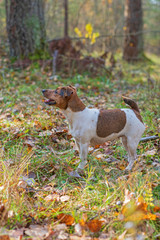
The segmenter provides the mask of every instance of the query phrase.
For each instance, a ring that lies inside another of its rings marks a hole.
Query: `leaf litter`
[[[46,84],[51,85],[51,81],[46,75],[49,73],[44,73],[44,77],[40,74],[38,76],[41,87],[33,88],[27,95],[25,92],[30,86],[30,76],[34,75],[31,70],[27,68],[27,72],[21,72],[21,79],[25,78],[25,88],[20,86],[19,88],[23,94],[17,98],[17,103],[9,106],[15,99],[8,99],[8,94],[3,93],[2,106],[0,120],[2,136],[0,142],[3,147],[3,159],[5,164],[1,166],[5,170],[0,185],[2,194],[0,196],[1,203],[0,214],[0,219],[6,220],[8,218],[9,224],[8,228],[12,226],[17,230],[7,230],[1,229],[1,237],[5,236],[12,239],[16,235],[21,239],[27,235],[31,238],[50,239],[91,239],[96,236],[99,239],[108,239],[112,236],[115,239],[124,239],[127,237],[134,238],[130,235],[130,231],[139,232],[141,237],[147,235],[147,230],[140,229],[142,224],[144,229],[146,225],[145,222],[154,221],[155,227],[159,219],[159,202],[156,210],[155,206],[149,206],[152,203],[150,195],[146,196],[146,190],[148,182],[152,182],[152,192],[155,192],[154,199],[157,193],[158,195],[157,174],[156,168],[159,160],[158,154],[158,144],[153,146],[152,142],[144,143],[138,148],[141,155],[141,168],[137,168],[134,174],[130,173],[125,175],[123,171],[126,164],[124,153],[119,147],[120,143],[116,144],[111,142],[105,144],[90,148],[89,162],[86,168],[84,176],[78,175],[73,179],[70,178],[70,172],[76,169],[79,159],[76,155],[75,145],[74,141],[68,131],[67,123],[62,113],[58,110],[53,111],[39,102],[40,89],[42,88],[41,82],[46,81]],[[103,90],[93,84],[89,79],[84,77],[84,82],[78,86],[80,93],[87,105],[94,106],[101,108],[111,108],[119,105],[122,90],[119,86],[119,82],[115,82],[113,88],[103,86]],[[146,135],[150,135],[152,130],[156,134],[157,128],[152,126],[152,121],[156,124],[154,118],[149,119],[152,112],[156,113],[156,92],[154,98],[147,93],[147,98],[144,91],[136,92],[134,88],[127,83],[124,90],[126,94],[141,101],[142,113],[149,126],[146,131]],[[23,150],[27,154],[33,152],[29,162],[25,166],[25,170],[18,175],[16,180],[8,174],[13,172],[17,162],[23,161],[23,153],[20,158],[18,154]],[[16,221],[16,217],[22,207],[22,216],[31,212],[30,222]],[[155,101],[155,106],[150,105],[149,113],[144,116],[146,108],[142,100],[143,98],[149,101]],[[128,184],[132,194],[128,196],[128,202],[126,202],[126,194],[124,190]],[[36,173],[34,177],[29,176],[30,169]],[[144,199],[138,202],[136,199],[140,194]],[[153,164],[149,169],[148,158]],[[11,80],[16,82],[17,74]],[[32,87],[39,84],[33,81]],[[17,92],[13,88],[10,94]],[[26,190],[32,186],[32,192]],[[114,228],[110,227],[110,223],[114,223]],[[20,199],[25,207],[20,206]],[[6,76],[9,82],[10,74]],[[93,91],[93,96],[87,96]],[[112,230],[117,228],[117,234]],[[58,80],[56,84],[62,84]],[[3,102],[7,96],[7,102]],[[101,217],[102,209],[105,209]],[[115,91],[116,87],[120,92]],[[118,200],[122,204],[117,204]],[[85,212],[86,217],[82,217]],[[18,198],[14,201],[15,196]],[[130,88],[127,89],[127,84]],[[136,184],[139,182],[140,186]],[[97,217],[92,219],[96,215]]]

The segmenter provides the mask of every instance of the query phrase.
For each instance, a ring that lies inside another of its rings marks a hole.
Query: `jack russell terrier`
[[[71,135],[75,138],[79,150],[81,162],[78,167],[78,170],[82,170],[85,166],[87,162],[88,149],[89,145],[96,145],[101,144],[109,140],[113,140],[120,137],[125,148],[128,153],[128,161],[129,163],[126,170],[131,170],[133,165],[136,158],[136,151],[138,144],[145,129],[140,112],[138,106],[136,102],[126,97],[123,97],[124,102],[130,106],[130,108],[120,109],[116,109],[100,110],[95,108],[91,109],[86,107],[83,103],[78,96],[75,88],[71,86],[66,86],[62,87],[59,87],[55,90],[41,90],[45,98],[46,98],[45,103],[49,105],[53,105],[61,109],[67,119],[69,123],[69,127]]]

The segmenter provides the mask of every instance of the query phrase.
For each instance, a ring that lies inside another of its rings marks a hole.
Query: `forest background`
[[[134,0],[135,6],[132,0],[67,0],[62,1],[38,0],[0,0],[0,149],[0,239],[60,239],[83,240],[98,239],[113,239],[117,240],[130,239],[160,239],[160,186],[159,182],[160,168],[160,145],[159,141],[160,127],[160,108],[159,104],[160,92],[160,0]],[[146,129],[137,151],[138,158],[132,171],[126,173],[125,168],[127,164],[126,153],[119,140],[90,148],[88,162],[83,175],[72,178],[70,173],[76,169],[79,162],[79,157],[75,148],[75,142],[69,132],[67,122],[60,110],[45,106],[41,90],[69,84],[75,85],[79,96],[87,106],[101,108],[123,108],[122,94],[136,100],[139,105]],[[34,15],[39,18],[29,18],[23,26],[26,13]]]

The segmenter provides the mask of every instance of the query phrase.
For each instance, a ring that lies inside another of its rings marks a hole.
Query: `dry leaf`
[[[156,154],[157,150],[155,149],[151,149],[153,150],[149,150],[143,155],[148,156],[154,156]]]
[[[31,148],[35,147],[35,142],[32,140],[27,140],[25,141],[24,141],[23,145],[26,146],[30,147]]]
[[[46,131],[41,132],[40,131],[39,136],[43,137],[44,136],[51,136],[53,133],[53,131],[46,130]]]
[[[88,236],[82,236],[70,235],[70,240],[93,240],[93,238]],[[98,240],[98,239],[97,238],[97,240]]]
[[[96,158],[97,159],[99,160],[105,158],[106,156],[107,155],[101,153],[97,155]]]
[[[80,224],[81,223],[79,223],[75,225],[75,232],[78,236],[82,236],[82,228]]]
[[[67,228],[66,224],[62,223],[60,224],[58,224],[54,226],[54,231],[63,231],[67,230]]]
[[[122,219],[127,222],[129,221],[134,222],[138,222],[142,220],[155,220],[157,218],[155,214],[153,214],[147,210],[147,203],[142,202],[141,198],[139,198],[138,201],[141,201],[141,202],[138,202],[133,199],[128,202],[123,206],[120,217],[123,217],[120,219]]]
[[[10,240],[10,237],[7,235],[1,235],[0,238],[0,240]]]
[[[58,215],[57,218],[60,222],[60,223],[64,223],[68,226],[71,226],[74,222],[75,221],[73,217],[74,216],[72,216],[68,214],[66,214],[62,213]]]
[[[108,173],[114,168],[104,168],[104,170],[107,174]]]
[[[153,211],[156,212],[160,211],[160,207],[158,206],[154,206]]]
[[[57,194],[49,194],[49,195],[44,198],[44,199],[46,202],[53,201],[59,201],[59,195]]]
[[[45,239],[45,238],[48,234],[49,231],[47,227],[45,227],[38,225],[30,225],[29,229],[25,230],[25,234],[31,237],[37,237],[41,239]]]
[[[66,195],[62,196],[61,195],[60,200],[61,202],[65,202],[69,200],[70,198],[70,196]]]
[[[58,240],[67,240],[69,237],[68,233],[64,232],[65,231],[60,231],[60,232],[57,237]]]
[[[145,215],[145,218],[143,219],[152,220],[156,220],[157,217],[156,214],[153,214],[149,212]]]
[[[20,180],[17,185],[18,188],[21,188],[26,189],[27,185],[27,182],[26,182],[22,180]]]
[[[90,231],[95,233],[100,231],[103,224],[103,221],[96,219],[94,219],[86,223],[86,224],[88,227]]]

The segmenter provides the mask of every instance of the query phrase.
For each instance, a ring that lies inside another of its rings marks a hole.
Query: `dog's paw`
[[[133,164],[132,166],[128,165],[124,170],[124,171],[128,172],[132,170]]]
[[[78,169],[79,172],[79,169],[82,170],[84,169],[87,163],[87,161],[81,161],[80,164],[79,164],[77,169]]]

